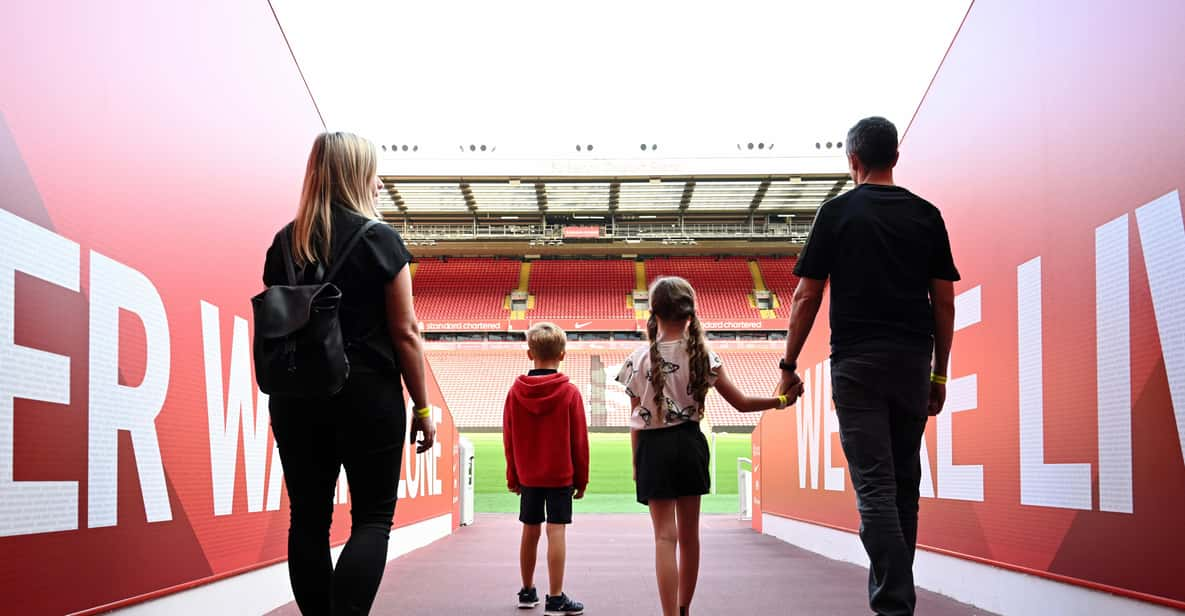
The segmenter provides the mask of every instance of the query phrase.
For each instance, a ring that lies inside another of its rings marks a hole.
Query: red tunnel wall
[[[213,579],[280,559],[286,554],[287,507],[270,433],[251,443],[252,461],[245,460],[241,422],[230,423],[226,442],[211,436],[227,427],[226,405],[234,395],[234,350],[249,359],[249,334],[237,341],[232,333],[239,317],[249,324],[249,298],[260,290],[263,254],[275,231],[294,213],[309,145],[323,127],[267,2],[216,1],[184,4],[129,0],[113,3],[7,3],[0,13],[0,346],[0,611],[16,614],[56,614],[86,610]],[[397,526],[449,513],[454,507],[455,433],[447,409],[441,409],[440,451],[404,461],[410,495],[399,500]],[[96,420],[96,398],[114,391],[116,414],[133,408],[114,382],[125,387],[163,386],[163,405],[150,425],[161,453]],[[215,466],[231,481],[228,513],[215,515]],[[349,503],[335,507],[335,544],[347,536]],[[164,490],[146,496],[140,485],[155,467],[162,469]],[[266,413],[249,392],[242,411],[266,422]],[[102,369],[92,363],[107,354],[117,344],[116,361]],[[115,477],[115,491],[90,481],[90,475]],[[167,320],[165,346],[147,333]],[[113,520],[99,506],[92,520],[92,504],[115,500]],[[123,278],[94,272],[113,261]],[[445,406],[433,381],[434,401]],[[221,367],[216,379],[206,366]]]
[[[1185,608],[1185,585],[1178,557],[1185,549],[1185,463],[1182,458],[1185,415],[1185,238],[1179,193],[1185,186],[1185,52],[1185,4],[1171,0],[1141,3],[1138,10],[1122,2],[1061,2],[975,1],[903,140],[897,180],[943,209],[963,279],[958,285],[961,318],[969,321],[977,302],[981,318],[956,332],[947,412],[949,439],[932,419],[926,437],[920,542],[932,548]],[[838,437],[821,421],[820,454],[811,452],[811,409],[799,407],[765,415],[760,428],[762,511],[852,531],[859,523]],[[817,376],[827,355],[825,319],[821,319],[799,364]],[[821,456],[819,469],[809,466],[813,455]]]

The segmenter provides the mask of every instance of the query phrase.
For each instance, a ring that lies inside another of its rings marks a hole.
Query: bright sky
[[[356,0],[272,0],[329,129],[356,131],[381,144],[419,144],[422,156],[456,156],[458,144],[497,144],[496,157],[562,157],[574,153],[574,144],[593,144],[601,156],[637,156],[641,142],[659,144],[663,157],[737,155],[737,142],[775,143],[774,155],[815,154],[814,143],[841,140],[850,124],[867,115],[884,115],[904,130],[968,8],[969,0],[865,0],[666,2],[643,0],[602,0],[580,3],[556,1]]]

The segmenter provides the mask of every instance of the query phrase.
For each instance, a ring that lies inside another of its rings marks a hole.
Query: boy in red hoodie
[[[572,519],[572,500],[582,498],[588,482],[589,456],[586,414],[581,393],[558,368],[565,355],[566,333],[551,323],[538,323],[527,331],[528,357],[536,366],[526,376],[519,376],[509,392],[504,408],[503,433],[509,490],[520,495],[520,520],[523,524],[520,552],[520,564],[523,586],[518,595],[519,608],[532,608],[540,604],[533,580],[542,522],[547,521],[549,589],[545,605],[545,616],[583,615],[583,605],[567,597],[562,591],[566,552],[565,529]]]

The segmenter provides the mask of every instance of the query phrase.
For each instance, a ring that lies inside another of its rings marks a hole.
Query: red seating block
[[[535,296],[535,307],[527,313],[530,318],[577,319],[634,319],[634,313],[627,300],[635,284],[635,271],[633,261],[618,260],[540,260],[532,263],[529,285],[530,292]]]
[[[686,278],[696,290],[698,312],[701,319],[710,320],[744,319],[754,320],[759,318],[760,312],[750,305],[748,297],[753,291],[753,281],[746,259],[738,257],[726,257],[718,260],[711,257],[673,257],[666,259],[654,259],[646,261],[648,282],[652,282],[659,277],[671,275]]]
[[[506,296],[517,287],[521,265],[519,261],[490,259],[464,258],[445,261],[435,260],[419,261],[413,281],[414,304],[419,318],[429,320],[505,319],[510,316],[504,305]]]

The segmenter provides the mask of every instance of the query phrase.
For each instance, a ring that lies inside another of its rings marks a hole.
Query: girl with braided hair
[[[714,387],[728,403],[742,413],[784,407],[801,393],[801,386],[778,397],[747,397],[727,376],[721,358],[708,348],[703,328],[696,314],[695,291],[683,277],[665,277],[655,280],[649,291],[651,314],[647,323],[648,345],[635,351],[627,358],[616,380],[624,385],[631,400],[631,431],[637,499],[649,507],[655,538],[655,565],[663,616],[687,615],[696,585],[699,566],[699,517],[701,496],[710,491],[708,442],[699,427],[708,390]]]

